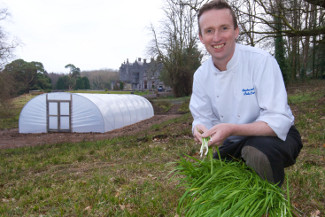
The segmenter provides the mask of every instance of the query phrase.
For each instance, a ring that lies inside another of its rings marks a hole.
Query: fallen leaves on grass
[[[312,214],[309,216],[314,217],[320,217],[320,213],[321,214],[319,210],[316,210],[310,213]]]

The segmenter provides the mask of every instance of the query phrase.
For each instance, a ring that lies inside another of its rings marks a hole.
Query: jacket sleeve
[[[255,84],[257,91],[257,95],[258,103],[261,109],[260,114],[256,121],[263,121],[267,123],[273,130],[280,139],[284,141],[290,128],[294,123],[294,118],[287,102],[287,95],[281,71],[278,64],[275,59],[270,55],[265,58],[265,64],[262,64],[259,71],[255,73]]]

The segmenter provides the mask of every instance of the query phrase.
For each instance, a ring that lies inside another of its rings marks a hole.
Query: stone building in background
[[[162,64],[157,62],[153,59],[149,62],[145,59],[141,60],[139,57],[134,63],[130,63],[128,59],[120,66],[119,71],[119,78],[121,82],[125,83],[124,87],[131,87],[132,90],[163,90],[166,88],[161,80],[160,82],[160,73],[162,69]]]

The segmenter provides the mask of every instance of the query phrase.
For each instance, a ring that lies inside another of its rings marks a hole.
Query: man
[[[284,168],[294,164],[302,146],[300,135],[294,126],[294,118],[287,102],[287,96],[281,72],[276,60],[268,53],[256,48],[240,45],[236,43],[239,31],[235,15],[231,7],[223,0],[216,0],[205,4],[198,12],[199,35],[200,41],[204,44],[211,57],[198,68],[194,75],[193,90],[190,103],[190,108],[193,118],[193,134],[196,141],[202,142],[202,138],[210,136],[209,146],[219,146],[221,158],[230,160],[234,158],[242,158],[248,166],[255,170],[259,176],[273,183],[281,185],[284,179]]]

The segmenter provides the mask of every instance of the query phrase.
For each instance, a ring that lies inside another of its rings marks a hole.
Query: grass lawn
[[[172,177],[169,173],[173,168],[170,162],[178,161],[181,155],[198,153],[200,147],[194,143],[191,133],[192,116],[188,112],[179,117],[153,126],[150,131],[141,133],[137,136],[128,136],[94,142],[68,143],[11,149],[0,149],[0,216],[168,216],[172,217],[177,216],[176,209],[179,200],[185,189],[177,187],[180,177]],[[289,88],[289,103],[295,116],[296,126],[302,135],[304,146],[294,166],[286,169],[289,181],[290,198],[298,213],[302,216],[325,216],[325,136],[324,132],[325,112],[325,81],[316,81],[293,88]],[[15,109],[11,111],[11,116],[18,117],[21,108],[28,96],[14,102]],[[3,124],[1,116],[0,122],[4,128],[17,127],[17,118],[13,120],[11,126]]]
[[[25,94],[13,99],[13,100],[4,106],[0,103],[0,130],[6,129],[17,128],[18,128],[18,124],[20,112],[25,104],[34,97],[37,95],[29,94]]]

